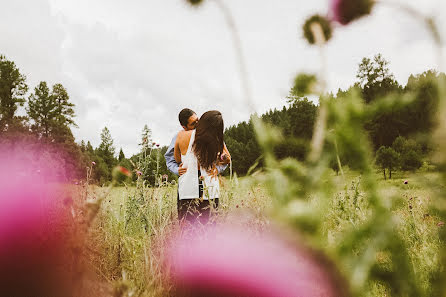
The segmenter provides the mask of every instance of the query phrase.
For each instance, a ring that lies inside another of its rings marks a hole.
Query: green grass
[[[176,186],[161,188],[156,188],[114,187],[103,201],[98,215],[90,231],[89,245],[98,255],[91,260],[99,276],[113,287],[115,296],[167,296],[172,288],[162,269],[165,248],[170,234],[178,230],[176,203]],[[431,280],[435,277],[440,265],[438,256],[441,245],[438,234],[439,220],[431,210],[432,202],[431,198],[434,194],[439,176],[434,173],[411,174],[398,172],[394,174],[392,180],[385,180],[378,171],[376,175],[380,195],[387,201],[393,216],[392,223],[403,240],[415,272],[415,277],[425,292],[429,292]],[[360,176],[352,172],[346,172],[344,177],[335,177],[335,184],[332,199],[323,219],[321,238],[325,252],[336,262],[335,248],[340,245],[345,232],[359,227],[370,217],[371,213],[363,191]],[[270,197],[266,188],[254,178],[244,178],[231,182],[224,180],[219,212],[217,222],[234,221],[235,216],[244,227],[261,232],[269,227],[274,218],[273,205],[274,197]],[[364,296],[392,296],[387,287],[379,282],[370,282],[368,291]],[[392,267],[392,260],[386,252],[380,252],[375,255],[377,262],[384,267]],[[91,188],[88,196],[99,197],[105,195],[107,189],[99,188]],[[351,258],[355,259],[355,251],[351,250]],[[340,267],[341,272],[348,267]],[[404,184],[403,180],[408,180],[408,184]]]

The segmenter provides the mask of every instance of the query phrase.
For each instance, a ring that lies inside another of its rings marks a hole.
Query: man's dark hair
[[[187,127],[188,121],[188,120],[191,116],[195,114],[195,112],[188,108],[185,108],[181,110],[178,117],[179,117],[179,121],[182,126]]]

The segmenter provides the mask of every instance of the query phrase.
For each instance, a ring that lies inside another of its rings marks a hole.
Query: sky
[[[152,140],[166,146],[181,128],[178,121],[178,112],[185,107],[193,109],[199,116],[206,111],[216,109],[222,112],[226,127],[248,119],[251,112],[243,95],[237,61],[230,30],[216,0],[207,0],[199,7],[192,7],[184,0],[130,0],[126,1],[108,0],[0,0],[0,53],[13,60],[26,77],[31,92],[41,80],[51,85],[61,83],[65,86],[75,107],[77,128],[72,129],[77,142],[90,140],[94,148],[100,144],[100,132],[106,126],[110,129],[117,152],[121,147],[127,156],[137,153],[143,127],[147,125],[152,131]],[[304,39],[301,28],[306,18],[315,13],[328,14],[328,0],[301,1],[295,0],[268,1],[264,0],[222,0],[231,13],[240,38],[247,71],[247,76],[256,111],[260,113],[287,105],[286,98],[296,74],[303,71],[317,73],[324,68],[330,92],[348,88],[356,81],[356,72],[361,59],[380,53],[390,62],[390,69],[401,84],[405,85],[410,74],[417,74],[429,69],[438,69],[435,49],[429,34],[422,25],[399,10],[382,4],[376,6],[372,15],[361,19],[348,26],[336,26],[333,37],[325,49],[326,66],[322,66],[320,49],[308,45]],[[404,0],[403,2],[437,19],[442,37],[446,40],[446,3],[441,0]]]

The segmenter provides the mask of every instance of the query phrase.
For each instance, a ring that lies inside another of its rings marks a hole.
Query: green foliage
[[[363,58],[356,75],[359,80],[358,84],[362,89],[362,94],[366,103],[369,103],[392,92],[396,92],[401,90],[401,87],[395,79],[393,74],[390,73],[389,64],[380,53],[374,56],[373,60],[369,58]]]
[[[125,158],[124,151],[123,153],[122,147],[119,152],[118,161],[120,162],[124,160]]]
[[[34,89],[34,93],[29,96],[28,104],[27,113],[29,117],[34,123],[32,126],[33,131],[37,133],[43,137],[48,138],[51,134],[56,118],[57,114],[56,107],[56,102],[52,96],[46,82],[42,82]]]
[[[60,83],[53,86],[52,93],[49,89],[46,82],[43,81],[34,89],[34,93],[30,95],[27,108],[26,108],[28,116],[33,122],[31,129],[41,137],[48,139],[50,138],[59,142],[63,142],[67,139],[73,138],[69,126],[77,126],[74,121],[75,114],[73,108],[75,105],[69,102],[69,96],[66,90]]]
[[[28,87],[26,83],[26,77],[22,74],[13,61],[8,60],[6,57],[0,54],[0,133],[7,130],[12,125],[16,124],[19,119],[15,116],[18,106],[23,106],[25,99],[24,97],[28,90]]]
[[[316,75],[313,74],[299,73],[294,80],[294,85],[291,91],[292,96],[301,97],[308,95],[317,93],[317,79]]]
[[[113,140],[109,130],[107,127],[104,127],[100,134],[101,142],[99,146],[95,151],[95,156],[97,161],[96,179],[101,181],[101,183],[111,181],[111,173],[113,169],[117,162],[115,158],[115,148],[113,144]]]
[[[288,108],[285,107],[281,110],[271,110],[261,116],[262,120],[270,125],[279,129],[284,136],[280,142],[273,144],[273,150],[278,158],[283,159],[290,157],[301,160],[305,159],[312,134],[317,108],[313,103],[306,98],[302,98],[291,95],[288,98],[289,104]],[[262,154],[258,142],[255,136],[253,123],[251,119],[248,123],[243,122],[225,129],[225,141],[228,148],[231,153],[234,171],[239,175],[243,175],[247,173],[250,167],[259,160],[259,166],[263,167]]]
[[[376,153],[376,158],[375,163],[383,169],[384,173],[384,178],[386,178],[385,169],[389,169],[389,177],[391,180],[392,176],[392,170],[396,169],[398,167],[400,160],[400,155],[393,149],[389,147],[387,147],[381,146]]]
[[[401,137],[396,138],[392,146],[392,147],[400,156],[400,166],[402,170],[409,170],[413,171],[421,167],[422,163],[421,146],[413,140],[409,139],[409,140],[404,138],[400,136]]]

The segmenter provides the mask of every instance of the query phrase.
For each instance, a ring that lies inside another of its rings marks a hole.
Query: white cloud
[[[94,146],[99,145],[99,133],[104,126],[108,126],[118,150],[122,146],[126,155],[135,154],[142,128],[146,124],[152,129],[155,140],[167,145],[175,132],[179,130],[177,115],[182,108],[189,107],[200,114],[209,109],[219,109],[223,114],[227,126],[249,118],[249,111],[243,99],[232,40],[223,15],[214,2],[208,1],[198,9],[189,7],[184,0],[167,1],[67,0],[26,0],[12,1],[3,1],[0,13],[0,51],[17,63],[22,71],[27,74],[29,86],[34,86],[39,80],[47,80],[50,85],[60,81],[67,88],[76,107],[78,129],[73,129],[77,139],[91,140]],[[233,14],[240,34],[254,99],[259,112],[283,106],[294,75],[300,71],[317,72],[320,67],[318,50],[308,46],[302,37],[301,26],[307,16],[317,12],[326,13],[326,0],[308,2],[285,0],[279,2],[247,0],[243,1],[227,0],[226,4]],[[391,69],[401,83],[405,83],[409,74],[421,72],[435,65],[430,39],[425,30],[404,15],[385,7],[377,7],[373,15],[356,22],[350,26],[338,28],[327,49],[327,69],[330,89],[346,88],[355,81],[355,75],[360,58],[381,52],[391,63]],[[425,12],[438,14],[443,30],[445,5],[439,0],[419,1],[405,1]]]

